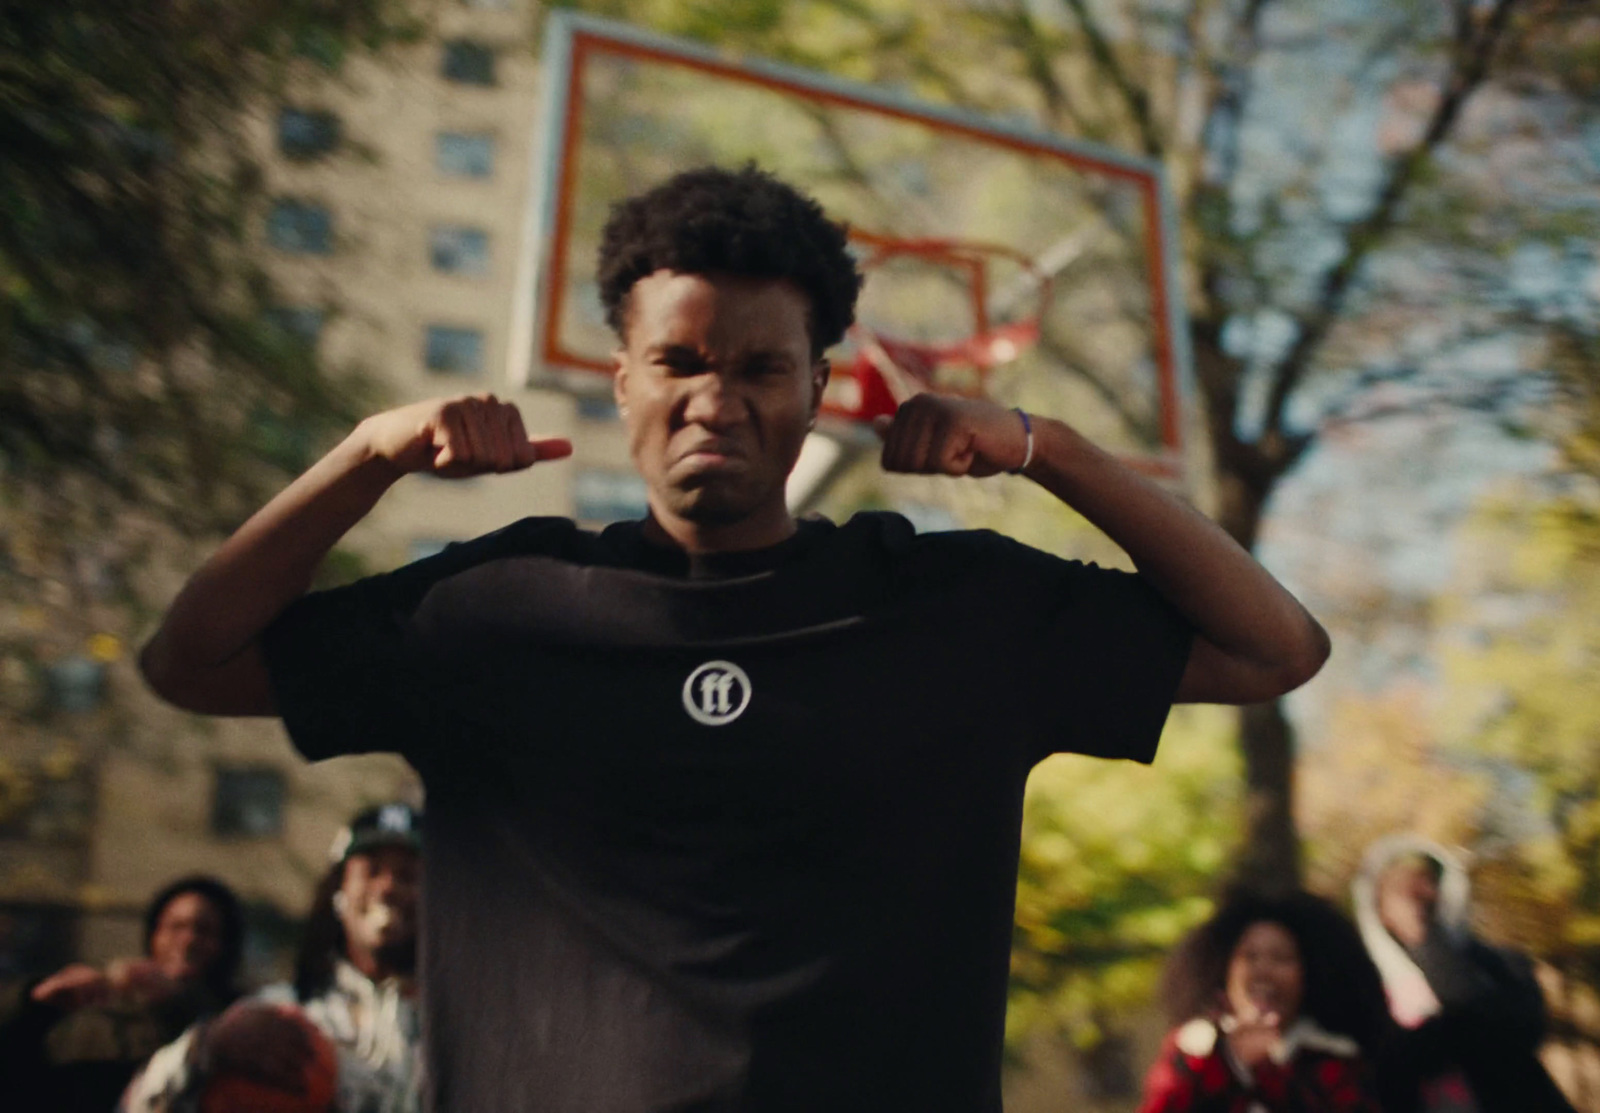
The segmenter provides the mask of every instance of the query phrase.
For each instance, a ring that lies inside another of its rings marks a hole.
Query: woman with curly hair
[[[1174,1025],[1148,1078],[1140,1113],[1377,1113],[1381,1106],[1371,1064],[1387,1026],[1382,984],[1354,928],[1334,906],[1305,892],[1278,899],[1238,894],[1226,898],[1212,918],[1189,935],[1170,959],[1163,987],[1169,1018]]]

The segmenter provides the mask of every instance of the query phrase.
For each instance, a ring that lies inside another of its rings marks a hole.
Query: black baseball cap
[[[330,858],[336,865],[345,862],[350,856],[384,846],[397,846],[421,851],[422,813],[408,804],[401,802],[392,802],[368,808],[358,813],[336,837],[330,851]]]

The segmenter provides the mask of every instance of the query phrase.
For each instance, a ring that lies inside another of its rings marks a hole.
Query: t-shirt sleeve
[[[432,725],[445,719],[451,683],[414,627],[413,617],[431,589],[442,580],[495,557],[525,550],[551,531],[545,520],[529,519],[496,533],[446,548],[443,552],[386,574],[366,578],[344,587],[308,594],[291,605],[264,632],[261,643],[279,714],[295,747],[310,760],[368,752],[394,752],[411,758],[418,745],[433,737]]]
[[[392,574],[368,578],[345,587],[308,594],[291,605],[263,634],[262,646],[278,710],[293,744],[309,760],[352,754],[385,751],[403,753],[431,711],[429,685],[408,638],[409,619],[422,592],[407,589],[406,578]]]
[[[1060,559],[1013,543],[1000,591],[1011,597],[1013,631],[1001,636],[1014,641],[1021,700],[1037,730],[1035,760],[1057,751],[1147,762],[1153,759],[1172,701],[1187,664],[1193,637],[1193,627],[1138,574]]]

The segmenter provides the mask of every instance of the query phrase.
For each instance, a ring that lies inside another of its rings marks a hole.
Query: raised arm
[[[1329,640],[1324,630],[1298,601],[1215,523],[1093,445],[1064,422],[1031,415],[1035,446],[1025,473],[1098,527],[1127,552],[1143,577],[1196,627],[1196,640],[1175,697],[1178,702],[1245,704],[1276,698],[1309,680],[1328,658]],[[982,477],[1019,467],[1026,456],[1026,436],[1020,416],[995,404],[923,394],[906,401],[892,422],[882,422],[884,468],[892,471]]]
[[[446,479],[520,470],[538,461],[568,456],[572,446],[564,439],[529,439],[516,406],[484,395],[418,403],[369,417],[328,454],[247,521],[185,584],[140,657],[140,667],[148,683],[160,697],[187,710],[226,715],[270,715],[276,711],[258,637],[284,609],[307,591],[316,568],[339,539],[372,509],[388,488],[409,472],[426,471]]]

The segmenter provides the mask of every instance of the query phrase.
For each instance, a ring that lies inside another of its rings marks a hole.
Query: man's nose
[[[709,371],[693,378],[689,386],[689,397],[685,410],[685,420],[714,427],[725,425],[740,420],[744,412],[744,403],[737,386],[726,374],[716,371]]]

